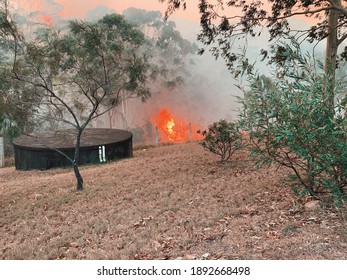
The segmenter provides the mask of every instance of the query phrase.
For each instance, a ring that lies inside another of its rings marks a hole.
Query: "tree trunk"
[[[77,184],[77,191],[80,192],[83,190],[83,179],[81,175],[77,164],[74,162],[73,166],[74,168],[74,173],[76,178]]]
[[[328,78],[328,80],[325,89],[325,96],[327,101],[330,108],[334,111],[334,104],[335,94],[334,90],[335,84],[335,78],[337,62],[338,38],[338,34],[337,29],[339,14],[340,12],[332,8],[329,12],[328,18],[327,39],[325,61],[325,72]],[[341,6],[341,0],[334,0],[335,5]]]
[[[79,192],[83,190],[83,179],[80,173],[78,165],[79,163],[80,149],[80,145],[81,135],[84,129],[78,128],[76,139],[75,151],[73,163],[74,172],[77,183],[77,191]]]

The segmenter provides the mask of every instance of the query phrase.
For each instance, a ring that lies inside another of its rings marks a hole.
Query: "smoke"
[[[45,24],[51,26],[57,26],[63,24],[65,21],[60,15],[63,10],[64,10],[64,6],[56,1],[52,0],[31,0],[21,1],[17,0],[12,2],[13,8],[15,15],[15,20],[23,26],[26,26],[26,32],[30,33],[33,28],[39,24]]]
[[[234,86],[235,82],[231,75],[228,71],[223,61],[214,59],[207,51],[203,56],[193,55],[187,57],[186,65],[189,75],[184,76],[183,83],[178,85],[172,90],[164,87],[160,88],[156,88],[152,96],[144,104],[139,100],[133,99],[128,101],[121,105],[109,114],[105,114],[103,118],[98,119],[94,126],[101,127],[126,128],[126,129],[142,131],[144,133],[154,130],[155,125],[153,119],[161,109],[166,108],[174,118],[177,118],[204,130],[210,124],[221,119],[236,120],[238,116],[238,105],[233,95],[241,95],[240,91]],[[37,1],[31,1],[33,4],[26,10],[30,12],[28,17],[17,17],[23,22],[29,18],[33,18],[38,19],[52,25],[62,22],[60,15],[72,12],[65,9],[69,5],[66,1],[42,0]],[[176,22],[177,30],[181,33],[183,38],[194,42],[199,28],[199,23],[186,20],[178,20],[171,18]],[[87,21],[95,21],[107,14],[114,13],[115,9],[105,5],[94,5],[88,1],[88,7],[92,7],[84,14]],[[71,5],[75,5],[74,1]]]
[[[190,123],[193,125],[193,129],[205,129],[212,123],[221,119],[225,119],[229,121],[235,121],[238,117],[238,111],[239,105],[236,100],[235,96],[240,96],[242,92],[234,85],[235,81],[230,74],[222,61],[217,61],[209,54],[202,56],[195,55],[191,59],[192,63],[188,67],[189,76],[184,77],[184,83],[171,90],[163,87],[144,103],[138,100],[128,100],[121,106],[115,110],[114,118],[111,125],[105,118],[103,122],[99,122],[100,126],[112,127],[131,130],[136,134],[140,133],[140,135],[135,135],[134,140],[154,144],[155,120],[162,109],[166,109],[174,119],[186,125]],[[165,140],[165,136],[159,136],[161,138]]]
[[[135,140],[154,142],[153,134],[155,130],[155,120],[162,109],[166,109],[174,119],[184,122],[184,125],[192,124],[194,128],[206,129],[210,124],[221,119],[225,119],[229,121],[235,121],[238,117],[238,111],[239,105],[234,97],[242,95],[240,91],[235,85],[235,81],[222,60],[217,60],[207,51],[203,56],[195,55],[186,56],[185,66],[187,75],[183,76],[183,83],[178,85],[173,89],[163,86],[156,84],[152,96],[144,103],[139,100],[134,99],[126,101],[112,112],[112,116],[108,115],[103,118],[98,120],[97,126],[102,127],[109,127],[132,130],[133,132],[143,134],[152,134],[152,136],[145,136],[135,137]],[[181,20],[178,25],[177,29],[181,34],[183,38],[194,42],[199,27],[197,23]],[[127,13],[136,12],[128,8]]]
[[[39,2],[41,3],[43,7],[43,11],[48,15],[57,15],[63,11],[64,10],[64,6],[57,2],[53,0],[40,0]]]
[[[88,11],[86,16],[86,20],[91,22],[95,22],[103,17],[108,14],[116,13],[116,11],[115,10],[102,5],[100,5]]]

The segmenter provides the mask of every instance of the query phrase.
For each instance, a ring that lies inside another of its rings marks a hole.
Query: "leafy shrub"
[[[221,120],[216,122],[209,126],[207,132],[206,130],[202,131],[203,132],[198,131],[204,138],[201,143],[204,149],[209,151],[220,156],[221,158],[221,162],[226,161],[234,154],[234,152],[242,147],[242,136],[236,127],[235,123],[229,122],[225,120]]]
[[[347,135],[346,130],[347,122],[340,102],[336,102],[333,109],[329,101],[332,89],[337,97],[339,92],[333,79],[329,79],[324,73],[322,64],[318,63],[321,68],[318,72],[310,62],[310,57],[302,55],[299,50],[286,45],[284,54],[286,57],[281,74],[271,80],[263,76],[250,75],[250,90],[245,95],[241,117],[240,126],[249,133],[252,146],[251,150],[253,156],[257,157],[259,165],[269,165],[275,162],[292,170],[291,177],[294,181],[293,188],[300,195],[308,194],[320,199],[332,198],[339,206],[347,198],[346,194],[347,178]],[[346,83],[342,88],[341,93],[346,94]]]

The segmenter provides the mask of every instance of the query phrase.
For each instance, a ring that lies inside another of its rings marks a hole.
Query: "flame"
[[[175,128],[175,123],[173,119],[169,119],[171,120],[168,120],[164,127],[164,130],[167,132],[168,136],[173,136],[175,135],[174,126]],[[170,140],[172,140],[171,138]]]
[[[159,131],[168,141],[173,142],[182,142],[190,140],[190,129],[189,124],[179,119],[172,116],[165,107],[158,112],[157,117],[152,118],[157,126]],[[192,140],[197,140],[202,138],[197,132],[198,126],[194,125],[190,127],[195,127],[194,128],[194,133],[192,128]]]

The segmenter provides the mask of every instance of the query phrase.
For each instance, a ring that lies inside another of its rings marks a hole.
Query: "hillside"
[[[85,192],[76,193],[73,173],[65,168],[46,171],[15,171],[13,167],[0,168],[0,259],[192,259],[196,258],[221,259],[347,259],[347,229],[345,211],[323,208],[310,211],[305,210],[304,205],[307,200],[301,201],[292,192],[287,183],[280,179],[287,171],[273,168],[257,170],[245,153],[239,153],[227,164],[218,164],[218,157],[203,150],[197,143],[162,146],[136,150],[133,158],[96,166],[87,166],[80,169],[85,181]]]

